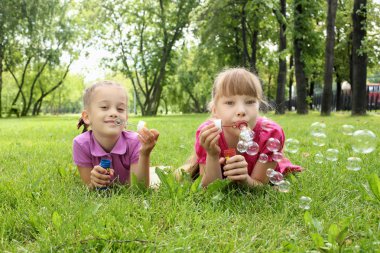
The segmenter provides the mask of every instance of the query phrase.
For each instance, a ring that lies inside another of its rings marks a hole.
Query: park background
[[[378,114],[380,71],[380,35],[379,1],[352,1],[254,0],[185,1],[53,0],[40,1],[2,0],[0,11],[0,197],[0,250],[7,252],[149,251],[288,252],[380,252],[380,225],[379,138],[372,138],[367,145],[375,147],[370,153],[355,153],[352,148],[355,137],[345,134],[343,125],[353,126],[354,130],[368,129],[378,136],[380,119]],[[263,107],[263,114],[283,126],[287,138],[296,138],[300,141],[298,153],[285,153],[294,163],[306,168],[304,172],[287,178],[291,185],[290,192],[282,193],[269,186],[258,189],[242,189],[227,182],[218,182],[206,190],[199,188],[199,182],[184,181],[178,184],[170,172],[157,170],[163,184],[157,189],[115,187],[108,195],[90,192],[83,186],[71,157],[72,139],[80,133],[76,125],[82,106],[83,89],[98,79],[114,79],[129,89],[131,124],[142,120],[162,133],[152,156],[152,165],[179,168],[192,152],[195,130],[208,116],[206,112],[215,75],[225,67],[244,67],[259,75],[265,96],[272,107]],[[325,122],[326,139],[322,146],[314,145],[309,126],[316,122]],[[347,170],[348,157],[361,157],[361,169],[357,171]],[[309,211],[300,207],[300,196],[309,196],[312,200]],[[327,159],[327,149],[338,149],[338,161]],[[318,153],[326,156],[322,162],[314,160]]]

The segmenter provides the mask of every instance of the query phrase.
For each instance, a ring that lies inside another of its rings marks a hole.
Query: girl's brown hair
[[[113,81],[107,80],[102,80],[104,81],[99,81],[95,83],[89,87],[85,89],[83,97],[83,103],[84,109],[88,109],[91,102],[91,97],[96,88],[103,86],[116,86],[121,88],[124,89],[124,87],[118,83]],[[83,129],[82,133],[83,133],[87,131],[89,126],[87,125],[81,117],[78,122],[77,125],[77,129],[79,129],[83,124]],[[128,95],[127,98],[128,100]]]

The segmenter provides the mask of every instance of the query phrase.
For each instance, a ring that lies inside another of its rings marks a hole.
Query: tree
[[[286,59],[284,53],[286,49],[286,19],[285,21],[286,13],[286,0],[280,0],[280,13],[277,11],[275,11],[276,16],[279,23],[279,61],[279,66],[277,78],[277,83],[276,106],[276,114],[285,114],[285,92],[286,78],[287,72]]]
[[[367,65],[367,54],[364,47],[365,43],[366,31],[366,26],[367,0],[354,0],[354,6],[352,16],[353,23],[352,44],[352,63],[353,67],[352,82],[352,108],[351,115],[365,115],[366,113],[367,100],[366,93]]]
[[[107,34],[108,41],[106,43],[110,51],[117,55],[117,59],[112,62],[116,69],[121,70],[131,81],[137,96],[137,101],[143,115],[156,115],[160,102],[166,75],[172,59],[172,52],[176,45],[183,35],[183,31],[188,25],[190,21],[190,13],[199,2],[196,0],[183,0],[175,1],[162,0],[158,1],[146,1],[125,3],[125,1],[106,1],[102,2],[104,9],[105,21],[104,28],[112,27],[112,33]]]
[[[42,104],[43,98],[52,92],[63,83],[63,80],[59,81],[49,88],[45,85],[45,90],[41,88],[41,84],[40,80],[47,71],[57,69],[64,69],[63,78],[66,77],[70,65],[72,61],[76,56],[76,51],[73,47],[80,33],[76,30],[78,26],[76,19],[78,12],[74,9],[71,1],[59,1],[52,0],[43,2],[35,1],[23,1],[18,7],[22,12],[23,17],[14,31],[15,35],[6,51],[4,60],[6,68],[11,74],[17,87],[18,91],[12,103],[15,107],[21,96],[21,116],[26,116],[33,106],[33,115],[38,113]],[[65,53],[70,56],[69,62],[62,62],[62,55]],[[37,99],[39,85],[41,94]]]
[[[11,38],[15,35],[14,31],[18,24],[21,14],[19,7],[20,5],[19,1],[13,0],[2,0],[1,4],[0,13],[0,118],[2,117],[3,107],[2,99],[3,79],[4,65],[3,65],[5,54],[9,46],[9,44],[12,40]]]
[[[335,22],[337,7],[337,0],[328,0],[328,11],[326,32],[327,34],[325,49],[325,64],[324,83],[322,100],[321,115],[329,116],[331,114],[332,102],[333,95],[332,90],[333,75],[334,61],[335,29]]]

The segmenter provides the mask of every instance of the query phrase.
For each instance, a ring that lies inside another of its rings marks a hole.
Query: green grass
[[[44,117],[0,120],[0,251],[17,252],[29,251],[36,252],[80,252],[138,251],[181,252],[185,251],[202,252],[303,252],[314,250],[336,252],[380,252],[380,203],[368,189],[368,179],[371,175],[380,173],[379,137],[380,116],[352,117],[347,114],[335,114],[331,117],[320,117],[316,112],[303,117],[290,113],[283,116],[267,115],[283,126],[287,138],[297,138],[300,142],[300,151],[296,154],[287,155],[293,163],[303,166],[305,171],[289,179],[292,185],[290,193],[281,193],[268,186],[256,189],[244,189],[231,185],[221,187],[224,183],[217,183],[207,191],[198,188],[196,183],[187,182],[175,183],[171,175],[161,175],[165,181],[158,190],[143,190],[136,188],[116,187],[107,197],[94,192],[89,192],[82,184],[72,160],[71,141],[80,132],[75,129],[77,118],[72,116]],[[198,125],[206,119],[208,115],[185,115],[147,118],[133,117],[130,121],[136,123],[142,118],[150,127],[160,130],[159,142],[152,154],[152,165],[169,165],[175,168],[183,164],[192,151],[195,132]],[[362,169],[357,172],[348,171],[345,167],[347,157],[354,155],[350,146],[350,139],[341,133],[340,128],[344,124],[352,124],[358,129],[369,129],[377,135],[377,148],[373,153],[356,155],[363,159]],[[319,148],[312,145],[308,127],[315,121],[325,121],[328,138],[326,146]],[[336,148],[340,150],[338,162],[325,161],[322,165],[314,163],[313,157],[318,151],[325,152],[327,148]],[[308,212],[299,208],[299,199],[302,195],[312,198],[311,208]]]

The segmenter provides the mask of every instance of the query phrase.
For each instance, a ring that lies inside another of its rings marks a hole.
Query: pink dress
[[[261,154],[266,154],[268,157],[268,162],[273,161],[272,156],[273,152],[267,149],[266,144],[269,138],[275,138],[279,140],[281,144],[280,152],[284,151],[283,150],[285,139],[284,131],[282,129],[278,124],[270,120],[259,117],[255,126],[253,130],[255,133],[254,141],[259,145],[259,150],[258,154],[252,156],[245,153],[241,154],[246,158],[245,159],[248,164],[248,174],[251,174],[258,159]],[[212,121],[208,120],[200,125],[196,133],[196,138],[195,149],[197,157],[197,162],[201,164],[205,164],[207,154],[204,148],[200,144],[199,135],[202,128],[212,123]],[[288,159],[284,158],[279,162],[277,164],[275,170],[279,172],[284,174],[292,172],[298,172],[302,170],[301,166],[293,165]],[[225,139],[223,131],[222,130],[218,143],[221,149],[220,157],[223,157],[223,151],[229,148]]]

